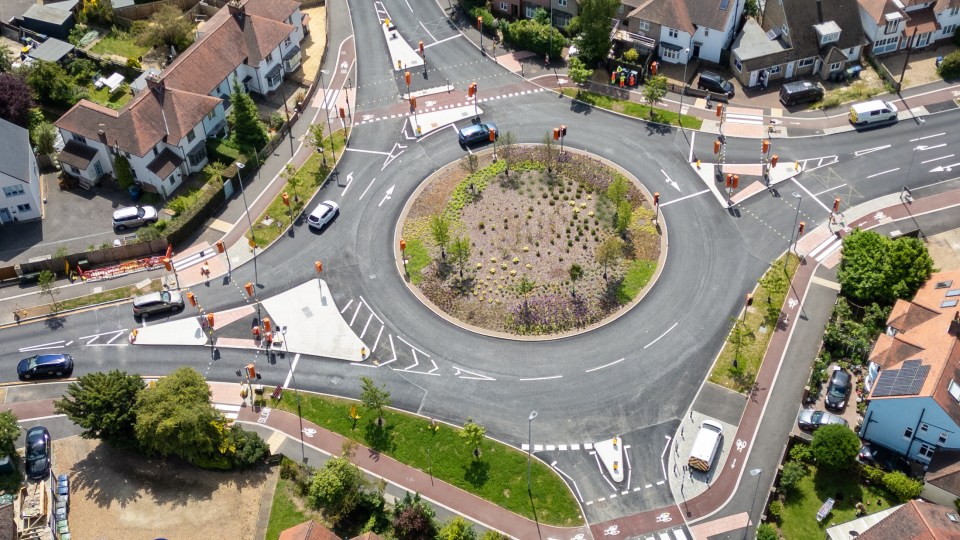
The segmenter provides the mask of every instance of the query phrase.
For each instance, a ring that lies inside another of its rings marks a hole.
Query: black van
[[[802,103],[818,101],[822,99],[824,95],[824,88],[818,83],[806,81],[796,81],[782,85],[779,95],[780,102],[786,106],[790,106]]]

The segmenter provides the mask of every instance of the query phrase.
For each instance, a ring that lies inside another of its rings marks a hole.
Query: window
[[[949,10],[948,15],[949,16],[956,16],[959,12],[960,14],[960,7],[954,7]]]
[[[896,32],[897,28],[898,28],[900,20],[898,16],[897,18],[888,19],[886,23],[884,33],[888,34]]]
[[[649,31],[651,26],[649,21],[643,20],[639,20],[638,23],[638,29],[642,31]]]
[[[508,11],[508,4],[505,2],[501,2],[500,5],[500,10],[505,12]]]
[[[811,57],[810,58],[806,58],[802,59],[798,62],[798,68],[802,68],[807,67],[813,64],[814,63],[814,59],[815,58]]]
[[[782,70],[781,66],[777,65],[779,66],[774,66],[767,69],[769,70],[767,70],[769,74],[779,74]]]
[[[290,37],[287,37],[284,41],[284,45],[285,47],[289,47],[290,46],[292,41]]]
[[[909,427],[905,429],[903,436],[906,439],[910,439],[913,437],[914,429]]]
[[[153,153],[154,157],[158,156],[159,152],[159,149],[156,147],[153,148]]]
[[[213,109],[207,116],[207,119],[211,119],[212,120],[215,116],[217,111],[215,110],[217,109]]]
[[[742,72],[742,68],[743,68],[741,60],[737,57],[734,57],[734,63],[735,67],[738,72]]]
[[[782,35],[787,36],[789,36],[789,29],[785,23],[781,26],[781,31]]]
[[[921,444],[918,454],[928,459],[932,458],[934,454],[934,449],[929,446],[925,444]]]
[[[946,443],[947,439],[947,434],[943,432],[941,432],[938,438],[938,443],[939,445],[943,445]]]
[[[27,212],[31,211],[31,207],[29,203],[25,203],[27,204],[18,204],[16,209],[20,212]]]
[[[558,2],[557,2],[559,6],[567,6],[567,0],[558,0]]]
[[[841,67],[841,63],[837,62],[830,65],[830,71],[836,71],[840,69]]]
[[[529,18],[533,18],[537,9],[540,6],[532,5],[527,5],[526,8],[526,17]]]
[[[188,143],[189,143],[193,142],[196,138],[195,131],[195,129],[192,129],[187,135],[187,139]]]
[[[94,169],[97,175],[97,178],[101,177],[105,174],[104,173],[102,166],[99,160],[94,163]],[[131,170],[133,170],[132,167]]]
[[[960,401],[960,384],[956,383],[955,381],[951,380],[948,386],[948,392],[955,400]]]
[[[923,423],[922,425],[921,423],[919,430],[921,433],[925,433],[927,432],[929,428],[928,424]]]
[[[77,141],[81,143],[85,143],[85,138],[81,135],[79,135],[74,133],[72,134],[71,135],[73,140]]]
[[[677,38],[679,34],[678,30],[674,29],[670,28],[672,29],[668,29],[668,34],[670,38]]]
[[[837,33],[832,33],[822,36],[821,41],[820,40],[821,45],[831,43],[838,41],[839,37],[839,32],[835,32]]]
[[[709,35],[709,29],[704,29],[704,37],[708,37]]]
[[[4,187],[3,189],[5,197],[11,197],[24,194],[24,190],[22,185],[17,185]]]
[[[946,36],[954,34],[956,27],[954,23],[943,28],[941,32],[943,36]]]
[[[661,57],[666,60],[668,59],[673,60],[679,60],[679,51],[674,50],[663,47],[661,49]]]

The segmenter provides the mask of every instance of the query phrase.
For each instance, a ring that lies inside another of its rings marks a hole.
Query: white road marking
[[[951,155],[942,156],[940,157],[927,160],[921,162],[921,164],[924,164],[932,162],[951,158],[955,156],[955,154],[949,154]]]
[[[382,206],[383,203],[390,199],[395,187],[395,185],[394,185],[387,189],[383,198],[378,205],[378,207]]]
[[[796,177],[791,179],[793,183],[806,193],[826,211],[831,214],[833,208],[829,208],[804,186],[797,181]]]
[[[813,195],[816,197],[818,197],[823,194],[833,191],[842,187],[847,186],[847,183],[845,183],[826,189]]]
[[[661,454],[661,464],[663,476],[665,480],[667,477],[666,469],[665,467],[664,456],[670,448],[671,438],[670,436],[665,436],[666,440],[665,446]]]
[[[705,190],[688,195],[676,199],[668,200],[669,201],[658,203],[661,208],[677,202],[711,192],[709,189],[703,189]]]
[[[456,34],[456,35],[437,41],[434,43],[427,45],[424,46],[424,49],[437,45],[438,45],[447,41],[461,37],[462,37],[462,34]]]
[[[644,349],[646,349],[654,344],[658,341],[668,333],[679,324],[675,322],[672,326],[662,333],[662,334],[652,341],[645,346],[644,345]]]
[[[370,182],[367,187],[361,195],[358,200],[362,200],[364,196],[365,196],[376,180],[376,178],[373,178]]]
[[[893,169],[886,170],[866,177],[868,179],[876,177],[882,175],[900,170],[899,168],[895,168]]]
[[[433,39],[435,43],[437,41],[435,37],[433,35],[426,27],[422,22],[423,21],[419,21],[419,24],[430,37],[432,39]]]
[[[927,139],[941,136],[945,135],[945,131],[944,133],[940,133],[926,136],[909,140],[909,142],[915,142]]]
[[[883,146],[862,150],[855,151],[853,154],[855,157],[859,157],[863,155],[886,149],[891,147],[892,145],[888,144]]]
[[[351,185],[353,180],[353,172],[351,171],[347,176],[347,182],[343,190],[340,195],[341,199],[347,192],[347,191]]]
[[[538,381],[543,380],[558,379],[564,377],[561,375],[557,375],[555,376],[550,376],[531,378],[521,378],[518,380],[523,381]]]
[[[59,341],[51,342],[43,344],[21,348],[20,348],[18,352],[25,352],[45,349],[60,348],[65,348],[64,339]]]
[[[300,357],[300,353],[297,353],[294,358],[292,362],[284,383],[282,387],[287,388],[290,382],[297,365]]]
[[[621,358],[621,359],[611,362],[607,364],[586,370],[585,369],[585,373],[589,373],[595,371],[611,366],[623,361],[626,358]]]

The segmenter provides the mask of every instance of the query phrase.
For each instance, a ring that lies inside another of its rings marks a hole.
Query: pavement
[[[687,493],[683,477],[669,479],[676,500],[684,500],[683,507],[674,505],[576,529],[555,529],[527,520],[366,448],[355,453],[353,460],[368,473],[420,494],[443,507],[454,509],[475,522],[517,538],[585,535],[641,535],[683,522],[704,525],[721,520],[707,521],[731,499],[743,477],[768,400],[781,372],[795,334],[809,331],[810,318],[801,315],[819,267],[835,265],[839,258],[839,241],[854,227],[867,229],[960,205],[960,191],[952,191],[904,203],[895,195],[883,197],[847,210],[837,224],[823,224],[799,240],[795,249],[805,256],[792,282],[793,288],[784,310],[792,314],[787,324],[776,327],[760,368],[754,391],[745,402],[737,423],[726,422],[732,434],[711,476],[700,479],[701,484]],[[289,327],[285,339],[290,351],[356,361],[364,345],[348,327],[331,327],[316,335],[294,329],[303,324],[312,329],[337,321],[346,324],[323,281],[306,282],[299,293],[256,300],[278,324]],[[324,81],[329,90],[317,94],[302,115],[311,121],[295,124],[290,144],[280,144],[244,189],[251,192],[250,215],[259,215],[284,186],[279,174],[285,164],[301,165],[315,149],[301,143],[310,122],[340,122],[337,110],[355,100],[355,91],[345,83],[350,70],[331,69],[333,76]],[[232,269],[254,257],[244,238],[246,227],[245,205],[237,195],[206,224],[226,243],[227,251],[208,258],[195,255],[211,247],[207,238],[174,256],[177,263],[191,257],[192,263],[177,265],[180,287],[198,287],[210,280],[229,275]],[[852,130],[844,111],[787,113],[776,107],[756,107],[734,101],[727,112],[741,123],[737,136],[760,138],[808,136]],[[239,402],[235,384],[211,383],[216,403],[236,407],[236,420],[299,439],[299,420],[295,415],[267,408],[256,410]],[[539,58],[513,53],[495,56],[527,79],[518,82],[516,91],[522,92],[562,85],[565,74],[559,64],[545,66]],[[903,91],[902,95],[881,97],[894,100],[902,110],[901,121],[952,102],[954,91],[960,86],[939,82]],[[135,344],[163,343],[204,344],[210,340],[199,320],[192,319],[140,327]],[[0,327],[15,323],[12,313],[16,306],[45,304],[34,287],[0,289]],[[704,131],[712,133],[717,114],[703,100],[668,96],[660,106],[705,120]],[[669,455],[668,471],[680,470],[697,421],[712,412],[691,408],[688,422],[682,422],[674,439],[678,445]],[[95,284],[77,282],[60,287],[59,300],[90,293],[93,289],[135,284],[145,278],[142,273]],[[310,448],[322,453],[340,455],[343,439],[307,422],[303,430],[311,429]],[[10,406],[16,414],[37,417],[50,413],[49,399],[21,402]],[[332,51],[333,58],[352,66],[356,58],[351,38]],[[238,321],[253,314],[248,305],[237,313],[215,313],[216,319]],[[431,108],[468,106],[462,96],[451,95],[449,103],[436,103]],[[743,516],[723,519],[720,527],[743,527],[749,520]],[[476,44],[478,37],[470,25],[461,24],[461,31]],[[198,265],[206,259],[213,277],[201,276]],[[630,100],[641,101],[640,92],[629,92]],[[396,115],[411,114],[402,103]],[[306,313],[303,308],[321,306],[317,313]],[[496,53],[485,39],[483,50]],[[153,271],[148,277],[160,276],[163,271]],[[604,90],[602,85],[592,84],[591,89]],[[217,342],[218,346],[230,346],[230,341]],[[424,105],[423,114],[434,112]],[[721,195],[717,202],[728,204]]]

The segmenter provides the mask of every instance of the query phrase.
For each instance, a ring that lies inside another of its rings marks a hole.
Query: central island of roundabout
[[[554,339],[584,332],[615,319],[637,304],[659,275],[666,253],[667,233],[657,207],[657,194],[649,192],[630,172],[602,158],[550,144],[522,145],[507,143],[480,154],[470,154],[430,175],[407,201],[395,230],[398,267],[413,294],[428,308],[459,327],[485,335],[522,340]]]

